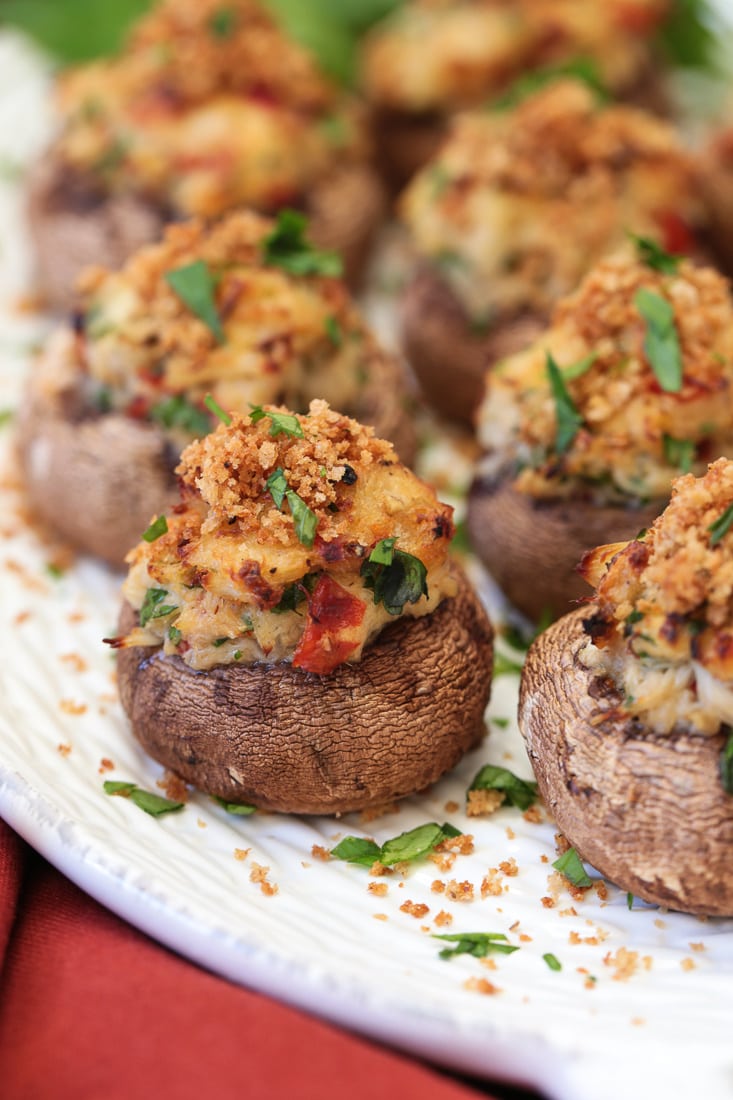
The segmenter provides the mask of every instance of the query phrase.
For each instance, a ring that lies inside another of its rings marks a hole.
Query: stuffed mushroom
[[[214,218],[243,205],[270,214],[290,205],[307,211],[319,246],[338,249],[345,256],[347,277],[356,277],[384,208],[381,187],[368,163],[369,149],[364,110],[320,73],[310,55],[282,32],[266,9],[254,0],[161,0],[133,29],[125,50],[117,57],[63,72],[58,81],[59,134],[38,165],[31,185],[30,226],[38,255],[38,284],[52,306],[67,306],[78,271],[91,262],[119,266],[136,247],[159,237],[165,224],[175,218]]]
[[[151,515],[163,509],[176,493],[174,469],[182,448],[217,422],[210,409],[218,405],[243,412],[267,402],[284,402],[303,411],[314,397],[326,397],[394,441],[403,460],[412,460],[415,439],[403,364],[380,348],[338,277],[339,257],[310,246],[302,215],[290,210],[273,221],[248,212],[235,213],[208,228],[198,221],[170,226],[162,243],[141,248],[119,272],[98,268],[86,271],[73,319],[50,339],[29,385],[19,427],[19,443],[34,511],[73,545],[118,566],[147,525]]]
[[[365,42],[362,61],[364,91],[376,112],[375,134],[380,148],[380,162],[394,181],[405,182],[436,153],[454,113],[512,94],[512,86],[541,81],[553,67],[576,68],[589,73],[613,94],[647,106],[664,104],[654,37],[670,10],[669,0],[612,0],[602,5],[590,5],[584,0],[523,0],[510,4],[488,0],[410,0],[374,30]]]
[[[669,506],[642,539],[598,548],[586,555],[582,571],[596,590],[595,600],[563,618],[542,634],[529,651],[520,690],[520,723],[543,797],[569,842],[610,881],[644,900],[695,914],[733,916],[733,870],[730,859],[733,820],[733,461],[719,458],[698,480],[690,474],[677,479]]]
[[[530,347],[503,362],[488,374],[486,394],[478,415],[478,434],[484,450],[470,490],[467,519],[472,545],[511,601],[531,618],[561,614],[587,592],[575,566],[589,546],[633,537],[652,522],[668,501],[672,480],[682,471],[704,472],[708,461],[733,449],[733,301],[727,281],[715,271],[665,253],[649,240],[639,239],[636,246],[598,263],[575,294],[557,305],[551,327]]]
[[[405,349],[431,405],[443,415],[470,423],[480,399],[486,365],[522,347],[544,328],[556,300],[573,291],[594,262],[624,241],[629,230],[654,239],[670,252],[696,253],[705,220],[693,166],[671,127],[635,108],[600,105],[587,85],[563,78],[509,111],[473,113],[460,117],[439,156],[417,176],[402,198],[401,210],[416,258],[416,272],[401,303]]]
[[[481,604],[447,552],[453,531],[450,507],[440,504],[432,490],[400,463],[390,443],[374,438],[372,431],[315,400],[306,416],[267,404],[246,416],[228,415],[216,431],[185,449],[180,462],[181,501],[156,521],[153,532],[130,553],[118,647],[120,694],[134,733],[151,755],[196,787],[228,801],[288,812],[337,813],[383,804],[429,786],[482,738],[491,680],[493,632]]]

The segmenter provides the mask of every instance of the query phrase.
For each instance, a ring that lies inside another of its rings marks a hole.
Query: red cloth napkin
[[[0,1094],[4,1100],[127,1100],[138,1095],[221,1100],[294,1100],[310,1096],[323,1100],[372,1100],[377,1096],[404,1100],[485,1100],[495,1093],[459,1081],[410,1058],[381,1047],[268,998],[218,978],[165,949],[97,904],[32,851],[4,822],[0,821]]]

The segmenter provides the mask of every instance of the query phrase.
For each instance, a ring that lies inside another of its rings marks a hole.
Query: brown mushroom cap
[[[173,471],[178,457],[157,426],[110,413],[79,421],[67,417],[49,401],[32,397],[23,409],[18,426],[18,439],[28,495],[37,516],[78,549],[100,558],[114,567],[121,568],[126,552],[137,543],[153,517],[178,499],[177,483]]]
[[[581,664],[577,656],[588,640],[581,625],[588,612],[579,609],[563,618],[538,637],[527,656],[520,687],[519,723],[543,798],[569,843],[606,878],[643,900],[694,914],[733,916],[733,865],[730,856],[733,839],[733,797],[724,791],[718,765],[726,736],[703,736],[677,727],[668,735],[657,734],[622,713],[623,696],[609,680],[600,678]]]
[[[137,248],[161,238],[165,224],[176,216],[145,197],[135,193],[107,195],[94,179],[72,171],[50,151],[30,176],[28,207],[29,226],[35,250],[38,288],[53,309],[64,310],[73,306],[75,281],[83,268],[91,264],[117,269]],[[374,170],[366,165],[345,165],[320,182],[306,198],[305,211],[311,219],[309,235],[315,245],[342,253],[345,279],[352,286],[358,284],[377,228],[381,223],[385,205],[383,188]]]
[[[136,737],[150,755],[197,788],[231,802],[250,803],[264,809],[306,814],[341,813],[387,803],[425,788],[454,766],[484,735],[484,711],[490,695],[492,668],[492,628],[483,608],[462,572],[458,574],[459,593],[422,618],[405,617],[385,629],[366,650],[358,663],[341,665],[325,678],[292,667],[290,663],[221,666],[204,673],[191,671],[180,659],[138,647],[118,650],[120,696]],[[126,633],[136,622],[135,612],[126,604],[121,614],[120,633]]]
[[[598,545],[634,538],[642,528],[649,527],[664,506],[665,501],[651,502],[637,507],[603,506],[582,500],[539,500],[516,490],[507,475],[490,478],[475,477],[469,493],[466,522],[472,547],[512,604],[535,622],[550,612],[554,618],[570,610],[572,604],[589,596],[589,588],[576,571],[581,558],[588,549]]]
[[[546,319],[536,315],[524,314],[497,321],[487,333],[479,335],[472,327],[470,320],[450,288],[431,269],[423,268],[408,285],[400,305],[402,339],[407,357],[431,406],[443,417],[473,425],[475,412],[483,396],[486,370],[494,363],[530,344],[544,328]]]

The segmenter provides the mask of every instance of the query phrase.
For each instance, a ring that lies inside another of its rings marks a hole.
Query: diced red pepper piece
[[[350,656],[358,646],[359,642],[348,635],[362,622],[366,608],[365,603],[353,595],[326,574],[321,574],[308,601],[308,611],[305,629],[294,654],[293,666],[322,675],[330,673]]]

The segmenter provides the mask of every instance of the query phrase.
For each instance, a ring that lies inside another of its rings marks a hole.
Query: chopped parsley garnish
[[[634,894],[631,892],[627,892],[627,907],[630,912],[633,908],[634,898]]]
[[[450,545],[452,550],[468,554],[471,550],[471,542],[468,531],[468,527],[465,519],[461,519],[455,525],[455,532]]]
[[[46,566],[46,571],[53,579],[57,580],[61,578],[65,575],[65,570],[59,565],[53,562],[49,562]]]
[[[317,275],[337,277],[342,274],[343,264],[340,256],[334,252],[319,251],[305,238],[307,219],[305,215],[295,210],[286,209],[279,212],[275,227],[262,241],[262,257],[266,264],[282,268],[289,273],[296,276]]]
[[[521,674],[523,667],[522,663],[513,660],[497,650],[494,651],[494,662],[493,673],[495,677],[503,675],[514,674],[518,675]]]
[[[231,8],[221,8],[213,13],[209,20],[208,25],[210,31],[213,37],[222,39],[226,39],[230,38],[236,26],[236,14]]]
[[[93,173],[102,175],[114,172],[121,167],[127,156],[129,149],[128,144],[124,141],[118,138],[113,141],[97,158],[90,167]]]
[[[161,515],[156,518],[142,534],[142,539],[150,544],[168,532],[168,527],[167,520],[165,515]]]
[[[178,628],[173,625],[171,625],[168,630],[168,638],[171,642],[175,646],[179,645],[182,639],[182,632]]]
[[[299,495],[289,488],[283,469],[279,467],[267,478],[266,487],[269,491],[277,508],[281,510],[284,499],[287,501],[294,523],[296,535],[301,544],[309,548],[313,545],[317,526],[317,516],[306,504]]]
[[[142,606],[139,613],[140,626],[145,627],[151,620],[165,617],[178,609],[177,605],[170,605],[162,603],[168,595],[167,590],[158,588],[150,588],[146,592]]]
[[[506,717],[493,716],[490,718],[490,722],[499,728],[504,729],[508,728],[510,723],[510,719]]]
[[[385,842],[381,847],[372,840],[351,836],[344,837],[329,853],[335,858],[367,867],[371,867],[375,861],[389,867],[397,863],[413,861],[426,856],[446,839],[461,835],[460,831],[448,823],[441,825],[430,823],[415,828]]]
[[[705,70],[715,73],[719,68],[717,60],[719,38],[715,31],[709,0],[676,0],[661,25],[657,37],[672,64],[685,68]]]
[[[276,614],[280,614],[296,610],[299,605],[306,597],[306,591],[302,583],[296,582],[287,586],[283,591],[282,595],[278,604],[271,608],[272,613]]]
[[[546,352],[546,369],[555,406],[556,422],[555,448],[558,454],[564,454],[571,445],[583,423],[583,419],[579,414],[568,393],[562,373],[550,352]]]
[[[667,275],[676,275],[681,258],[667,252],[655,241],[651,238],[630,233],[629,236],[635,245],[639,259],[648,267]]]
[[[494,790],[501,791],[505,797],[505,803],[524,811],[528,809],[537,799],[537,786],[535,782],[522,780],[504,767],[488,764],[483,766],[474,778],[468,790]]]
[[[690,440],[680,440],[663,433],[663,446],[665,459],[669,464],[678,468],[684,473],[688,473],[692,468],[696,452],[696,444]]]
[[[215,301],[216,280],[203,260],[199,260],[164,273],[164,279],[179,298],[196,316],[206,324],[219,344],[225,343],[225,335]]]
[[[588,371],[595,362],[598,356],[597,352],[593,351],[579,360],[575,363],[561,369],[562,378],[565,382],[574,380],[580,377]]]
[[[152,816],[158,816],[180,810],[184,807],[184,803],[168,799],[140,788],[134,782],[114,781],[104,781],[104,788],[105,793],[129,798],[137,807]]]
[[[281,434],[296,438],[304,438],[303,429],[297,417],[292,414],[266,410],[261,406],[251,406],[250,417],[252,423],[256,423],[265,418],[269,418],[270,422],[269,436],[274,438]]]
[[[239,816],[248,816],[257,811],[257,806],[244,803],[233,803],[217,796],[213,796],[214,801],[220,805],[228,813]]]
[[[226,426],[230,426],[232,422],[232,418],[218,403],[211,394],[207,394],[204,399],[204,403],[209,410]]]
[[[430,166],[426,170],[426,177],[430,182],[433,200],[441,197],[452,183],[452,174],[446,166],[438,162]]]
[[[340,348],[343,343],[343,332],[338,320],[335,316],[328,316],[325,320],[324,325],[325,331],[332,345],[336,348]]]
[[[448,959],[463,954],[468,954],[477,958],[482,958],[492,953],[510,954],[520,949],[518,946],[509,944],[506,935],[499,933],[457,933],[453,934],[433,934],[433,938],[451,943],[455,946],[443,948],[439,953],[439,958]]]
[[[681,351],[674,321],[675,314],[673,306],[664,298],[642,286],[634,295],[634,304],[646,323],[646,331],[644,343],[644,351],[661,388],[666,392],[677,393],[682,389],[683,369]]]
[[[490,105],[491,109],[502,110],[512,109],[542,89],[560,79],[567,78],[574,78],[584,83],[594,93],[599,104],[607,103],[610,99],[608,90],[601,77],[596,63],[590,58],[579,57],[565,62],[547,66],[533,70],[518,78],[502,96],[492,101]]]
[[[726,743],[720,755],[720,774],[723,787],[726,792],[733,795],[733,731],[728,727],[723,727],[727,732],[727,738]]]
[[[727,533],[733,523],[733,505],[731,503],[716,521],[709,525],[708,530],[710,533],[710,545],[715,546]]]
[[[270,493],[277,508],[281,508],[288,488],[288,484],[282,468],[278,466],[267,479],[266,483],[266,487]]]
[[[415,603],[423,596],[428,596],[427,569],[420,559],[408,553],[395,549],[396,538],[386,538],[377,543],[366,560],[362,564],[360,572],[366,587],[373,591],[374,604],[383,603],[386,611],[391,615],[401,615],[406,602]]]
[[[562,970],[562,965],[554,954],[547,952],[542,957],[550,970],[558,972]]]
[[[4,427],[12,422],[15,414],[15,410],[8,408],[0,409],[0,428]]]
[[[317,516],[295,492],[289,489],[285,494],[294,522],[296,536],[302,545],[311,548],[314,542],[317,525]]]
[[[575,848],[571,847],[561,856],[553,862],[552,866],[566,877],[574,886],[582,888],[587,888],[592,885],[592,881],[586,872],[582,862]]]
[[[208,434],[211,429],[209,418],[205,412],[185,398],[181,393],[152,406],[149,411],[149,416],[155,421],[170,429],[179,428],[194,436],[200,437]]]

